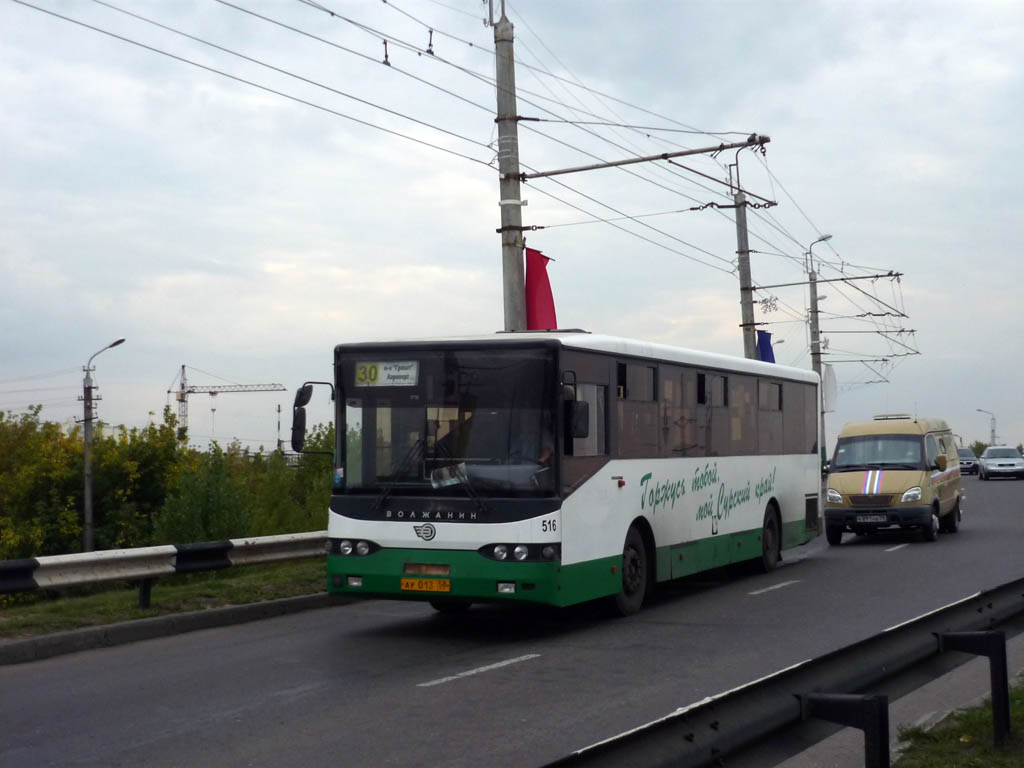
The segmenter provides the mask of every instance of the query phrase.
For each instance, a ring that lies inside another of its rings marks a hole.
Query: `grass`
[[[991,702],[987,701],[981,706],[956,712],[928,731],[918,728],[901,728],[899,734],[905,749],[893,768],[1024,768],[1024,680],[1010,688],[1010,707],[1011,717],[1010,736],[1004,748],[996,750],[993,744],[993,724]]]
[[[150,608],[138,608],[138,584],[120,584],[106,587],[99,592],[95,588],[63,591],[59,593],[37,593],[0,597],[0,639],[17,639],[135,619],[323,592],[326,588],[325,562],[322,558],[233,568],[212,572],[167,577],[153,582]]]

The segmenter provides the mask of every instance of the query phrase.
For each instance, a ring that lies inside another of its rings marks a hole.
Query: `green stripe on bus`
[[[762,555],[761,528],[729,534],[721,534],[679,544],[658,548],[658,580],[663,581],[691,575],[703,571],[757,558]],[[786,549],[805,543],[817,534],[808,532],[804,520],[783,524],[782,535],[782,548]]]

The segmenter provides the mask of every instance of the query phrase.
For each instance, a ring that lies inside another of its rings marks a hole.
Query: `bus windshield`
[[[554,391],[554,362],[552,354],[544,349],[411,351],[399,352],[390,349],[380,352],[349,352],[338,356],[338,387],[344,397],[344,491],[350,493],[393,493],[452,496],[532,496],[552,494],[555,490]]]
[[[871,469],[926,469],[924,448],[921,436],[905,434],[878,434],[842,438],[838,440],[834,459],[831,465],[832,471],[853,471]]]

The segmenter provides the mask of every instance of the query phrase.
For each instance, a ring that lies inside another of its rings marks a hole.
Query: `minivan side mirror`
[[[936,465],[940,472],[945,471],[948,465],[946,455],[941,454],[936,457]]]

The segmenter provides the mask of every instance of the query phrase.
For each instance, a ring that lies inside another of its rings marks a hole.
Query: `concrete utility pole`
[[[496,57],[498,148],[497,154],[500,174],[500,196],[504,318],[506,331],[526,330],[525,281],[523,258],[522,220],[518,144],[518,123],[513,46],[514,34],[513,24],[505,16],[503,1],[501,19],[493,26]]]
[[[92,368],[92,360],[103,351],[124,343],[125,339],[120,338],[95,353],[88,359],[87,364],[83,369],[85,373],[82,398],[84,405],[83,423],[84,427],[83,461],[84,467],[83,522],[83,552],[89,552],[93,551],[94,535],[92,493],[91,445],[93,433],[93,424],[95,416],[93,408],[94,401],[101,398],[92,396],[94,387],[91,376]]]
[[[751,278],[748,237],[746,214],[746,197],[742,191],[737,191],[734,197],[736,216],[738,268],[740,281],[741,321],[744,351],[744,357],[748,359],[756,359],[757,355],[753,308],[753,290]]]
[[[809,320],[810,324],[812,369],[821,377],[822,372],[817,285],[817,278],[814,267],[813,258],[813,245],[831,239],[832,235],[828,234],[820,237],[810,244],[808,251],[808,271],[810,298]],[[820,419],[819,442],[819,451],[823,462],[827,457],[827,450],[825,437],[824,394],[823,386],[819,386]]]

